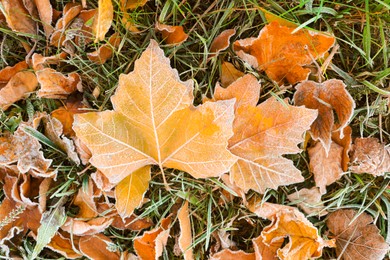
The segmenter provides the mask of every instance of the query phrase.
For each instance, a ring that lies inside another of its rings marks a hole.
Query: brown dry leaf
[[[325,247],[334,247],[334,240],[323,240],[318,234],[317,230],[304,216],[304,215],[295,208],[287,206],[268,203],[264,203],[262,204],[255,201],[249,204],[249,209],[262,218],[266,218],[272,221],[270,225],[264,228],[261,234],[263,244],[271,248],[267,249],[272,252],[277,245],[284,247],[277,249],[277,256],[281,259],[307,259],[320,257],[322,254],[322,249]],[[288,243],[283,246],[285,238],[288,238]]]
[[[101,171],[98,170],[90,175],[93,180],[98,189],[99,189],[105,192],[110,192],[115,186],[114,184],[110,183],[108,179]]]
[[[155,164],[159,165],[161,170],[165,167],[178,169],[187,172],[197,178],[217,176],[227,172],[236,159],[226,148],[228,141],[232,134],[232,126],[234,101],[209,102],[196,108],[192,104],[193,98],[192,94],[193,86],[191,81],[184,82],[180,81],[177,71],[170,68],[169,62],[155,41],[151,41],[150,45],[136,62],[134,71],[127,75],[121,75],[116,93],[111,99],[115,111],[95,112],[75,115],[75,122],[73,128],[80,139],[86,144],[93,154],[90,162],[107,176],[110,182],[116,184],[136,170],[148,165]]]
[[[335,235],[336,243],[336,251],[338,259],[353,260],[379,260],[383,259],[390,248],[383,238],[380,234],[380,230],[373,224],[372,225],[373,219],[368,213],[363,212],[355,219],[354,219],[358,213],[357,211],[350,209],[341,209],[343,210],[338,210],[330,214],[326,222],[327,225],[331,233]]]
[[[15,74],[28,68],[26,61],[22,61],[12,66],[8,66],[0,70],[0,89],[4,87],[10,80]]]
[[[318,111],[318,117],[311,126],[310,133],[314,140],[320,140],[328,154],[331,144],[331,136],[333,131],[340,131],[340,138],[343,138],[343,130],[348,124],[353,114],[355,103],[353,99],[346,89],[346,85],[340,80],[332,79],[321,83],[317,83],[313,81],[304,81],[296,86],[296,91],[294,95],[294,103],[299,106],[304,105],[308,108],[317,109]],[[333,110],[335,112],[339,122],[335,125],[335,118]]]
[[[92,30],[95,36],[95,43],[99,41],[105,40],[104,39],[106,34],[110,28],[112,23],[114,11],[113,8],[112,0],[99,0],[98,5],[98,11],[97,15],[93,21]]]
[[[220,33],[213,41],[210,46],[210,53],[209,58],[220,55],[219,54],[219,52],[226,50],[229,46],[231,37],[236,33],[236,29],[227,29]]]
[[[19,100],[23,99],[28,94],[36,89],[38,85],[37,79],[33,72],[25,71],[20,71],[14,75],[4,87],[0,89],[0,109],[5,110],[9,108],[12,104]]]
[[[185,201],[185,202],[178,212],[178,218],[180,226],[179,246],[181,250],[181,251],[184,255],[184,259],[186,260],[190,260],[194,259],[192,245],[191,223],[189,214],[188,201]]]
[[[234,135],[229,141],[229,150],[239,158],[237,163],[233,165],[230,171],[230,176],[236,185],[246,192],[250,189],[252,189],[263,194],[267,188],[276,189],[278,186],[291,184],[303,181],[304,179],[301,175],[299,170],[295,168],[292,161],[285,158],[281,155],[298,153],[301,151],[296,145],[303,141],[303,133],[306,131],[317,116],[317,111],[310,109],[283,104],[273,97],[269,99],[257,106],[252,105],[257,102],[260,86],[249,89],[247,93],[243,96],[241,91],[244,86],[240,86],[238,82],[244,82],[251,77],[245,76],[234,83],[223,92],[229,93],[229,95],[219,97],[224,98],[229,98],[236,97],[239,104],[241,99],[250,97],[248,101],[243,102],[251,105],[242,105],[236,108],[233,126]],[[231,87],[238,92],[228,90]],[[217,96],[214,95],[214,99],[218,100]]]
[[[53,69],[49,68],[45,68],[36,72],[37,78],[41,88],[38,92],[38,96],[42,98],[62,99],[67,97],[70,94],[78,90],[82,93],[82,83],[80,75],[77,73],[71,73],[67,76]]]
[[[155,27],[157,31],[161,33],[162,35],[163,40],[168,44],[175,45],[179,45],[185,41],[187,40],[188,36],[189,35],[184,32],[184,30],[183,26],[173,26],[162,24],[157,22]]]
[[[221,66],[221,84],[223,87],[227,87],[237,80],[241,77],[245,75],[244,73],[236,69],[234,65],[228,62],[223,62]]]
[[[283,237],[282,239],[277,239],[270,244],[271,245],[267,245],[264,243],[264,239],[261,234],[260,236],[254,239],[252,239],[253,246],[255,251],[255,255],[257,260],[276,260],[278,259],[277,255],[277,251],[281,246],[284,241]]]
[[[83,101],[73,96],[69,96],[64,106],[57,109],[51,112],[51,116],[56,119],[60,121],[63,126],[63,134],[67,136],[74,136],[75,134],[72,128],[75,113],[76,114],[88,112],[84,108],[89,108],[83,102]]]
[[[224,250],[212,255],[209,260],[255,260],[257,259],[254,253],[247,253],[241,250],[237,251],[233,251],[229,249],[224,249]]]
[[[82,257],[82,255],[75,251],[75,248],[78,252],[78,237],[74,236],[73,237],[73,246],[69,235],[68,235],[64,232],[57,232],[57,233],[46,246],[47,247],[56,252],[62,255],[68,259],[74,259]]]
[[[139,207],[143,204],[144,195],[148,189],[150,179],[151,179],[151,166],[146,166],[135,171],[124,179],[116,186],[115,190],[115,194],[116,202],[115,206],[120,216],[124,218],[132,215],[134,210]]]
[[[99,47],[99,49],[91,53],[87,54],[88,59],[95,63],[100,65],[105,63],[106,61],[112,57],[114,49],[119,47],[121,40],[119,33],[114,33],[109,39],[108,44],[105,44]]]
[[[51,26],[51,24],[53,20],[53,9],[50,0],[34,0],[34,2],[38,11],[40,20],[42,23],[45,33],[47,40],[55,29]]]
[[[97,235],[87,236],[81,237],[79,243],[79,248],[83,255],[91,259],[98,260],[111,260],[120,259],[120,253],[117,247],[111,239],[106,236],[102,234],[95,234]]]
[[[137,7],[141,7],[145,5],[148,0],[120,0],[120,6],[122,10],[132,9],[136,9]]]
[[[8,25],[13,31],[35,35],[37,33],[36,28],[36,24],[24,6],[22,0],[2,0],[1,4],[2,2],[5,17]]]
[[[280,16],[274,14],[261,7],[256,7],[259,8],[264,14],[265,18],[269,24],[275,21],[279,23],[279,25],[285,26],[289,27],[294,28],[298,27],[298,25],[292,22],[280,17]]]
[[[76,150],[82,163],[83,164],[85,165],[89,163],[89,161],[92,156],[91,152],[88,148],[78,137],[74,136],[72,138],[76,147]]]
[[[124,221],[120,216],[114,217],[114,222],[110,225],[116,229],[125,230],[140,231],[144,229],[146,229],[154,225],[149,219],[145,218],[139,218],[135,215],[134,214],[129,217],[124,219]]]
[[[342,164],[341,162],[342,168],[342,169],[345,173],[348,169],[348,165],[350,160],[349,153],[352,143],[352,129],[350,126],[346,126],[343,130],[343,134],[340,134],[340,131],[336,131],[332,132],[332,141],[343,147]],[[344,136],[341,139],[340,136]]]
[[[311,69],[302,67],[311,64],[317,59],[322,57],[335,43],[335,37],[303,29],[298,31],[293,34],[294,28],[282,26],[276,20],[262,29],[257,38],[252,37],[234,42],[234,50],[239,57],[255,68],[260,71],[265,71],[268,77],[281,85],[285,83],[294,84],[307,79]]]
[[[321,142],[317,142],[315,146],[308,148],[308,152],[310,161],[310,169],[314,176],[315,181],[316,185],[319,189],[321,194],[326,194],[326,187],[341,178],[344,173],[341,165],[342,161],[343,151],[343,147],[342,147],[334,142],[331,142],[330,151],[327,153]]]
[[[36,176],[49,177],[55,176],[56,172],[50,172],[48,171],[52,161],[53,160],[45,159],[42,151],[39,151],[42,147],[38,140],[25,132],[26,128],[30,127],[30,124],[22,122],[17,129],[13,135],[6,138],[1,141],[5,142],[1,144],[0,152],[2,152],[0,155],[0,165],[9,165],[13,163],[17,162],[17,166],[18,170],[22,173],[26,173],[31,170]],[[2,148],[5,147],[6,149]]]
[[[140,260],[151,260],[153,259],[158,260],[162,254],[165,247],[168,239],[171,226],[171,215],[161,221],[160,227],[154,229],[146,232],[142,236],[134,238],[133,243],[134,249]]]
[[[287,196],[290,201],[295,203],[307,214],[315,214],[319,216],[320,217],[328,214],[328,212],[324,210],[324,205],[322,201],[321,200],[322,195],[317,187],[312,187],[314,188],[308,189],[304,188],[298,191]]]
[[[32,57],[32,66],[35,72],[43,69],[49,65],[53,65],[53,64],[57,65],[63,60],[67,57],[68,54],[65,52],[61,52],[61,53],[51,56],[46,57],[40,54],[34,53]]]
[[[390,148],[380,143],[378,139],[374,138],[357,138],[354,142],[351,154],[351,163],[350,170],[355,173],[366,173],[371,174],[375,176],[380,176],[390,171]]]
[[[92,9],[88,10],[82,10],[78,16],[77,18],[81,19],[83,23],[82,29],[78,31],[77,35],[75,35],[75,42],[78,46],[83,47],[84,47],[90,43],[94,40],[93,31],[92,25],[98,11],[98,9]]]

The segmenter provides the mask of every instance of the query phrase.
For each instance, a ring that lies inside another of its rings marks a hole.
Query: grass
[[[263,74],[256,71],[241,61],[230,48],[208,62],[208,50],[214,37],[226,29],[236,28],[237,32],[231,41],[257,35],[265,23],[260,7],[298,24],[318,30],[332,32],[336,37],[340,48],[326,74],[326,79],[336,78],[344,80],[357,105],[351,124],[354,137],[376,137],[385,143],[390,143],[390,118],[389,114],[390,80],[389,58],[390,26],[390,1],[348,0],[306,0],[295,1],[257,0],[180,1],[176,0],[148,2],[145,6],[132,11],[130,16],[141,33],[132,33],[126,30],[121,22],[122,14],[114,0],[116,13],[111,32],[120,32],[122,39],[120,45],[113,58],[102,65],[96,65],[87,59],[86,53],[93,51],[105,42],[90,44],[84,48],[74,45],[76,53],[56,70],[64,72],[76,71],[82,76],[84,91],[83,95],[92,108],[100,111],[111,109],[110,97],[115,92],[119,75],[133,70],[134,63],[152,39],[162,40],[153,28],[156,21],[172,25],[183,25],[190,36],[182,45],[175,47],[162,45],[174,68],[178,70],[182,80],[193,79],[195,83],[195,103],[199,104],[203,95],[210,95],[219,78],[222,61],[229,61],[242,71],[255,75],[262,82],[261,102],[277,92],[280,98],[292,97],[292,89],[283,92]],[[172,212],[176,212],[185,198],[190,200],[194,252],[198,259],[206,259],[209,253],[216,249],[215,231],[223,230],[229,233],[237,249],[253,251],[251,240],[259,235],[262,229],[268,222],[255,216],[247,210],[239,197],[229,201],[222,193],[224,184],[216,178],[197,180],[180,171],[167,171],[167,180],[171,188],[170,192],[164,189],[162,178],[156,169],[146,196],[150,200],[135,212],[157,223]],[[353,208],[361,212],[365,211],[371,214],[385,239],[390,243],[390,227],[388,223],[390,216],[390,180],[386,177],[376,177],[347,173],[344,177],[327,188],[328,192],[323,198],[326,204],[326,210],[330,212],[341,208]],[[67,196],[65,205],[69,216],[74,216],[78,208],[71,205],[74,196],[93,170],[93,166],[79,175],[85,167],[75,165],[39,134],[33,133],[43,143],[45,157],[54,160],[53,166],[59,171],[56,187],[50,191],[49,205],[54,205],[62,196]],[[36,43],[36,52],[49,56],[61,52],[58,48],[48,47],[42,33],[34,38],[13,32],[4,26],[0,28],[0,68],[24,60],[26,53],[20,42]],[[50,112],[62,105],[59,101],[38,98],[34,93],[26,100],[18,103],[5,112],[0,112],[0,131],[14,131],[22,120],[29,120],[36,110]],[[288,205],[295,205],[285,197],[298,189],[315,186],[309,170],[307,153],[303,153],[289,157],[305,176],[305,181],[299,184],[281,187],[277,190],[269,190],[261,198],[265,201]],[[123,252],[131,247],[132,241],[140,232],[124,231],[108,228],[105,232]],[[173,252],[175,240],[170,238],[162,259],[177,259]],[[15,248],[26,255],[33,250],[35,241],[27,237],[22,247]],[[322,234],[326,234],[325,218],[309,217]],[[40,255],[42,259],[52,259],[61,256],[45,248]],[[336,258],[335,250],[326,248],[322,259]],[[67,0],[52,1],[54,8],[61,11]],[[177,222],[173,228],[174,238],[180,233]],[[97,7],[97,1],[88,1],[89,7]],[[96,98],[92,93],[97,87],[100,93]],[[251,191],[247,198],[260,196]],[[4,197],[0,190],[0,200]]]

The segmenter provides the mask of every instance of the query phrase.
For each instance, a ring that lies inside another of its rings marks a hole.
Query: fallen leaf
[[[51,239],[50,243],[46,245],[46,247],[62,255],[67,259],[74,259],[82,257],[82,255],[78,253],[78,237],[74,236],[73,237],[73,241],[71,241],[70,236],[66,234],[64,233],[66,232],[57,232],[57,234]],[[77,252],[75,250],[76,248]]]
[[[234,42],[234,50],[239,57],[259,71],[265,71],[269,78],[281,85],[285,83],[294,84],[307,79],[311,69],[302,67],[311,64],[317,59],[322,57],[335,43],[335,37],[324,34],[302,29],[293,34],[294,28],[283,26],[275,21],[264,27],[260,32],[257,38],[252,37]]]
[[[113,221],[114,220],[110,217],[98,217],[90,219],[84,220],[86,219],[82,219],[72,218],[68,217],[65,223],[61,227],[62,230],[74,235],[79,236],[85,236],[94,235],[102,232],[110,226]]]
[[[190,260],[194,259],[192,245],[191,223],[189,214],[188,201],[185,201],[185,202],[178,212],[178,218],[180,227],[179,246],[181,250],[181,251],[184,255],[184,259],[186,260]]]
[[[37,88],[38,84],[36,76],[32,72],[26,71],[20,71],[15,74],[4,87],[0,89],[0,107],[3,111],[7,109],[14,103],[22,99]]]
[[[328,214],[328,212],[324,209],[324,205],[322,201],[321,202],[321,197],[322,195],[317,187],[314,187],[310,189],[304,188],[293,193],[287,196],[287,197],[291,202],[295,203],[307,214],[315,214],[321,217]]]
[[[92,28],[95,36],[95,43],[99,41],[105,40],[104,39],[106,34],[110,28],[112,23],[114,11],[113,8],[112,0],[99,0],[98,5],[98,12],[93,22]]]
[[[234,65],[228,62],[223,62],[221,66],[221,84],[223,87],[227,87],[237,80],[241,77],[245,75],[244,73],[236,69]]]
[[[149,0],[120,0],[120,6],[122,10],[132,9],[136,9],[137,7],[141,7],[145,5],[148,1]]]
[[[51,25],[51,24],[53,20],[53,9],[50,0],[34,0],[34,2],[38,11],[40,20],[43,26],[47,40],[49,38],[54,29]]]
[[[80,139],[86,144],[93,154],[90,162],[105,174],[111,183],[117,184],[134,171],[147,165],[156,164],[161,168],[165,167],[178,169],[187,172],[196,178],[202,178],[221,175],[229,169],[236,159],[227,149],[227,141],[232,134],[233,109],[234,101],[209,102],[196,108],[192,104],[193,98],[192,94],[193,88],[191,81],[184,82],[180,81],[177,71],[170,68],[168,59],[164,57],[163,52],[154,40],[135,64],[135,68],[133,72],[127,75],[121,75],[116,93],[111,99],[115,111],[95,112],[75,115],[75,122],[73,128]]]
[[[277,251],[277,256],[281,259],[308,259],[320,257],[324,247],[334,247],[334,240],[323,240],[318,234],[318,230],[305,218],[303,214],[293,207],[268,203],[259,203],[255,202],[250,205],[249,209],[262,218],[266,218],[272,221],[272,223],[264,228],[261,234],[263,244],[270,247],[271,252],[275,246],[279,245],[280,247]],[[288,243],[285,245],[285,239],[288,238]]]
[[[233,251],[229,249],[225,249],[215,254],[210,257],[210,260],[255,260],[257,259],[254,253],[247,253],[241,250],[237,251]]]
[[[236,33],[236,29],[227,29],[220,33],[213,41],[210,46],[210,51],[209,58],[216,56],[218,56],[220,52],[226,50],[229,46],[231,37]]]
[[[96,186],[101,190],[105,192],[108,192],[112,190],[115,186],[115,184],[110,183],[108,179],[101,171],[97,170],[97,171],[91,174],[91,178],[92,178]]]
[[[164,40],[167,44],[175,45],[179,45],[182,43],[187,40],[188,36],[189,35],[184,32],[184,30],[183,26],[172,26],[159,23],[158,24],[157,22],[155,27],[157,31],[161,33]]]
[[[114,217],[114,220],[111,226],[117,229],[124,230],[140,231],[148,228],[154,225],[149,219],[145,218],[140,218],[133,214],[129,217],[124,219],[124,220],[120,217]]]
[[[146,166],[139,169],[134,172],[121,181],[115,188],[115,196],[116,202],[115,206],[120,216],[124,218],[132,215],[135,209],[139,207],[143,204],[144,195],[148,189],[149,182],[151,178],[151,166]]]
[[[310,133],[314,140],[320,140],[324,147],[327,154],[329,152],[331,144],[331,137],[332,131],[340,131],[340,138],[343,138],[343,130],[347,125],[353,114],[355,103],[353,99],[346,89],[346,85],[340,80],[332,79],[321,83],[317,83],[313,81],[304,81],[296,86],[296,91],[294,95],[294,103],[299,106],[304,105],[308,108],[317,109],[318,111],[318,116],[311,126]],[[335,118],[333,110],[334,110],[337,116],[338,122],[339,123],[335,124]]]
[[[348,165],[350,161],[349,152],[351,150],[352,140],[352,129],[350,126],[346,126],[343,130],[343,134],[340,134],[340,131],[336,131],[332,132],[332,141],[343,147],[342,164],[341,162],[342,168],[342,169],[345,173],[348,169]],[[340,136],[344,136],[341,139]]]
[[[83,255],[91,259],[98,260],[104,260],[109,259],[111,260],[120,259],[120,253],[117,247],[111,239],[106,236],[102,234],[95,234],[97,235],[87,236],[81,237],[79,243],[79,248]]]
[[[19,72],[27,69],[28,67],[26,61],[22,61],[20,62],[19,62],[13,66],[8,66],[0,70],[0,89],[4,87],[11,79],[14,76]]]
[[[57,65],[66,58],[68,54],[65,52],[61,52],[61,53],[51,56],[46,57],[40,54],[36,53],[33,54],[32,59],[32,66],[35,72],[43,69],[47,67],[47,65]]]
[[[343,147],[342,147],[334,142],[331,143],[330,149],[328,153],[320,142],[317,142],[315,146],[308,148],[308,152],[310,161],[310,169],[314,176],[315,181],[316,185],[319,189],[321,194],[326,194],[326,187],[341,178],[344,173],[342,169],[342,165]]]
[[[171,216],[164,218],[161,222],[160,226],[150,231],[145,232],[142,236],[134,238],[133,243],[134,249],[140,260],[151,260],[153,259],[158,260],[162,254],[167,242],[169,235],[171,223]]]
[[[355,260],[379,260],[384,258],[389,249],[389,245],[385,242],[384,238],[380,235],[380,231],[373,223],[372,225],[373,219],[368,213],[363,212],[355,219],[358,213],[354,210],[350,209],[341,209],[329,214],[326,223],[331,233],[335,235],[336,243],[336,251],[338,259]]]
[[[73,72],[66,76],[59,72],[53,69],[49,68],[45,68],[36,72],[37,78],[39,83],[41,87],[38,92],[38,96],[42,98],[50,98],[57,99],[66,98],[70,94],[78,90],[82,93],[82,83],[81,78],[78,73]]]
[[[282,245],[284,241],[284,238],[277,238],[273,241],[272,241],[270,245],[266,245],[264,242],[264,237],[261,235],[256,238],[252,240],[253,245],[255,252],[256,259],[261,260],[276,260],[278,259],[277,255],[277,251]]]
[[[91,53],[87,54],[88,59],[95,63],[100,65],[105,63],[106,61],[112,57],[114,49],[118,47],[121,41],[121,39],[119,35],[119,33],[114,33],[109,39],[108,44],[105,44],[99,47],[99,49]]]
[[[34,20],[30,16],[28,12],[25,8],[23,4],[22,0],[2,0],[2,4],[4,13],[8,26],[14,31],[29,34],[36,35],[36,24]]]
[[[390,148],[385,146],[384,144],[379,143],[379,140],[375,138],[356,138],[354,142],[351,154],[351,163],[350,170],[355,173],[366,173],[371,174],[375,176],[381,176],[390,171]]]
[[[230,170],[230,177],[234,183],[246,193],[250,188],[261,193],[265,192],[266,188],[271,188],[275,189],[279,186],[300,182],[304,180],[299,170],[295,168],[292,161],[281,156],[285,154],[292,154],[300,152],[297,146],[298,143],[303,141],[302,135],[309,127],[317,115],[317,111],[301,107],[297,107],[282,103],[273,98],[269,99],[255,107],[259,96],[260,86],[254,76],[246,75],[236,81],[226,89],[219,88],[218,86],[214,95],[214,100],[220,100],[236,98],[235,117],[233,124],[234,135],[230,138],[228,147],[231,152],[239,158],[236,164],[234,164]]]
[[[93,22],[98,12],[98,9],[91,9],[89,10],[82,10],[78,16],[82,21],[83,23],[81,30],[75,35],[75,43],[82,48],[86,46],[94,40],[93,29]]]
[[[265,9],[261,7],[257,7],[263,12],[265,18],[268,23],[271,23],[275,21],[279,23],[279,25],[293,28],[297,28],[298,26],[298,25],[279,16],[270,12]]]

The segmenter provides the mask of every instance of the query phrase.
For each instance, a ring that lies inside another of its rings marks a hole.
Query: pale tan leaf
[[[116,201],[115,206],[119,214],[123,218],[131,216],[134,210],[139,207],[143,204],[144,195],[148,189],[149,182],[151,178],[151,166],[146,166],[139,169],[128,176],[124,179],[116,186],[115,191],[115,195]]]
[[[106,34],[110,28],[112,23],[114,11],[113,12],[113,7],[112,0],[99,0],[98,5],[98,12],[93,22],[92,28],[95,35],[95,43],[99,41],[105,40],[104,39]]]
[[[308,152],[310,161],[310,168],[311,172],[313,172],[316,185],[320,190],[321,195],[326,193],[326,186],[332,184],[343,176],[342,164],[343,149],[344,148],[333,142],[331,144],[328,154],[322,144],[319,142],[313,147],[308,148]]]
[[[190,220],[188,204],[188,201],[185,201],[185,202],[181,208],[178,213],[178,218],[180,226],[180,228],[179,245],[181,250],[184,255],[184,259],[186,260],[190,260],[194,259],[193,253],[193,249],[191,248],[192,242],[191,226],[192,227]]]
[[[380,230],[373,224],[372,225],[373,219],[368,213],[363,212],[356,218],[358,212],[351,209],[341,209],[343,210],[338,210],[330,214],[326,222],[330,232],[336,236],[336,252],[339,259],[352,260],[380,260],[384,258],[390,247],[379,233]]]

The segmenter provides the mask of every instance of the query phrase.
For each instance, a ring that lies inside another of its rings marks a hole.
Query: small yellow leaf
[[[110,29],[113,18],[114,11],[113,8],[112,0],[99,0],[98,5],[98,13],[94,20],[92,27],[93,28],[93,32],[95,35],[95,43],[99,41],[100,41],[104,40],[105,36],[105,35],[108,31]]]

